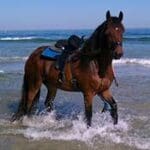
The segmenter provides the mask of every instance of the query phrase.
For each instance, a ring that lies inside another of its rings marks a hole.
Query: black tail
[[[27,101],[27,96],[26,95],[28,94],[26,94],[28,90],[28,83],[27,83],[25,75],[24,74],[22,89],[22,95],[20,103],[18,107],[18,109],[16,113],[12,116],[11,121],[19,120],[22,116],[27,114],[27,103],[26,99]]]
[[[30,115],[32,111],[33,105],[35,105],[35,103],[39,100],[40,94],[40,87],[36,87],[33,82],[33,80],[32,80],[25,74],[23,79],[22,94],[21,100],[19,105],[18,108],[17,112],[15,114],[14,116],[13,114],[12,121],[20,119],[22,116],[26,115]],[[32,92],[33,95],[34,93],[34,96],[31,100],[31,97],[29,97],[29,93]],[[32,88],[34,85],[35,87],[34,91],[31,90],[31,86]]]

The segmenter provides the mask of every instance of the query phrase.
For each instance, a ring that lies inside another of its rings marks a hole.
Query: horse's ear
[[[111,16],[109,9],[106,13],[106,20],[108,20]]]
[[[81,42],[83,42],[85,41],[85,35],[84,35],[80,38]]]
[[[120,23],[123,19],[123,12],[121,11],[120,10],[119,17]]]

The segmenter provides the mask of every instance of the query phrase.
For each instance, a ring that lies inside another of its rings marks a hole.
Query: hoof
[[[116,112],[112,112],[111,114],[113,121],[114,126],[115,125],[118,124],[118,114]]]
[[[118,124],[118,118],[113,118],[113,123],[114,125]]]
[[[25,114],[23,113],[18,113],[14,114],[11,118],[10,121],[13,122],[17,120],[21,120],[19,119]]]
[[[90,128],[91,126],[91,121],[88,120],[87,123],[87,128]]]
[[[11,117],[10,121],[13,122],[20,119],[20,117],[16,114],[15,114]]]
[[[110,104],[106,102],[104,102],[104,106],[102,110],[102,114],[103,113],[107,111],[111,111],[111,109],[112,109]]]
[[[46,110],[46,111],[50,113],[50,111],[51,113],[53,109],[51,107],[47,107]]]
[[[105,113],[107,111],[104,107],[101,112],[101,113]]]

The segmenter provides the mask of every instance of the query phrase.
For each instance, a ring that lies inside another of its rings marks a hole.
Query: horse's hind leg
[[[19,105],[18,110],[15,115],[14,114],[11,120],[12,121],[20,119],[23,115],[29,115],[31,112],[33,105],[38,101],[40,94],[40,88],[42,83],[39,79],[38,82],[34,82],[34,83],[30,81],[28,77],[27,79],[25,75],[24,78],[24,80],[22,92],[22,97]]]
[[[40,86],[42,85],[37,85],[34,87],[29,88],[29,89],[26,96],[27,100],[26,98],[26,114],[29,115],[30,115],[30,114],[35,103],[37,103],[38,100],[40,95]]]
[[[27,96],[26,99],[23,98],[19,105],[19,107],[17,113],[12,117],[11,121],[19,120],[22,116],[26,115],[30,115],[33,107],[34,105],[38,100],[40,93],[40,89],[39,91],[37,90],[34,91],[30,92],[32,91],[27,92]]]
[[[37,108],[37,103],[39,102],[40,94],[40,89],[39,89],[35,97],[34,98],[31,109],[31,112],[35,112],[35,111]]]
[[[117,124],[118,122],[118,115],[117,108],[117,104],[114,99],[112,95],[108,89],[107,91],[105,91],[98,95],[102,98],[103,102],[104,100],[104,104],[105,104],[102,112],[107,111],[105,110],[109,110],[111,115],[113,119],[114,124]]]
[[[49,112],[53,110],[53,102],[55,98],[57,92],[57,88],[56,87],[46,86],[48,91],[47,94],[45,102],[45,105],[48,112],[49,110]]]

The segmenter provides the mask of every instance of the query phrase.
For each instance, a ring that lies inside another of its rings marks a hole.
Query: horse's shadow
[[[78,115],[82,112],[83,108],[81,108],[81,106],[77,104],[72,102],[73,101],[67,102],[69,101],[64,101],[63,103],[59,103],[55,102],[54,104],[54,108],[53,109],[55,113],[56,118],[57,120],[64,119],[71,119],[73,120],[78,119]],[[38,113],[37,113],[38,115],[46,113],[47,115],[47,111],[43,103],[41,101],[38,105]]]
[[[82,106],[72,102],[65,101],[62,103],[54,103],[54,108],[53,110],[55,113],[56,120],[67,119],[75,120],[78,119],[79,114],[81,113],[83,109]],[[32,111],[31,116],[38,116],[42,115],[41,116],[49,114],[50,112],[47,111],[43,103],[44,102],[39,102],[38,104],[34,106]],[[12,102],[8,104],[8,107],[9,109],[12,114],[17,111],[17,109],[19,105],[20,104],[16,101],[14,102]]]
[[[8,104],[7,105],[8,108],[11,113],[13,113],[17,111],[19,104],[17,101],[13,101]]]

